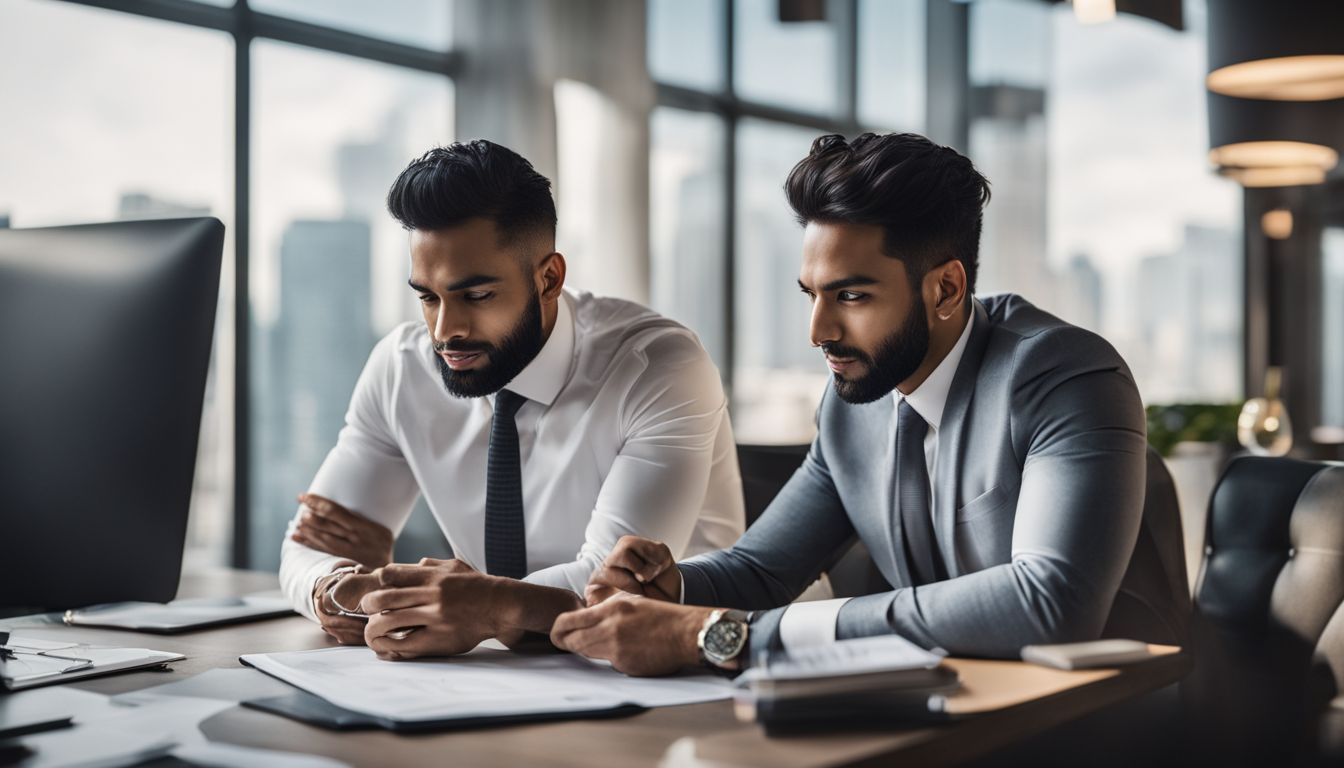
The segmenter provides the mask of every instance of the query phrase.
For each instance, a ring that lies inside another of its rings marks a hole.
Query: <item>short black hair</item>
[[[387,207],[392,216],[408,230],[435,230],[449,228],[475,218],[485,218],[497,224],[502,245],[511,245],[521,237],[543,236],[554,239],[557,217],[549,180],[535,170],[530,162],[512,150],[490,141],[478,140],[433,148],[410,163],[395,180],[387,196]]]
[[[990,197],[989,182],[964,155],[916,134],[863,134],[848,142],[838,134],[823,135],[813,142],[808,156],[792,169],[785,184],[786,195],[799,223],[850,223],[881,226],[884,231],[884,254],[902,259],[910,278],[917,286],[929,270],[954,258],[961,261],[966,272],[968,295],[974,292],[983,210]]]

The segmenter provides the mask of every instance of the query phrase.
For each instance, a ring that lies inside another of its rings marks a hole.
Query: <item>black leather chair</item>
[[[1210,506],[1205,558],[1199,578],[1193,632],[1194,667],[1181,690],[1193,756],[1208,764],[1239,765],[1344,764],[1344,571],[1344,466],[1279,458],[1246,457],[1233,460],[1216,486]]]

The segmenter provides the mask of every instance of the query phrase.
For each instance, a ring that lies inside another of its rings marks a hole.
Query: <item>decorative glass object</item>
[[[1280,456],[1287,454],[1293,443],[1291,422],[1285,406],[1279,397],[1282,370],[1278,367],[1269,367],[1266,372],[1265,391],[1264,397],[1252,398],[1245,403],[1238,418],[1238,441],[1255,455]]]

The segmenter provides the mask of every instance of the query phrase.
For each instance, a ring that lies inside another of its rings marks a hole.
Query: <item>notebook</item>
[[[236,597],[183,599],[167,603],[125,602],[95,606],[66,612],[64,620],[68,625],[125,629],[144,632],[168,634],[204,628],[289,615],[294,612],[285,597],[276,591]]]
[[[141,648],[99,647],[67,642],[52,641],[0,632],[0,686],[9,691],[15,691],[113,673],[161,666],[184,659],[184,655]]]

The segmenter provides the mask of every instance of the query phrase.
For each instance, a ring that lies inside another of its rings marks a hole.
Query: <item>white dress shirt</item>
[[[929,426],[923,442],[930,485],[930,515],[935,508],[933,483],[938,457],[938,433],[950,388],[969,338],[974,318],[973,311],[955,345],[923,383],[908,395],[893,389],[890,439],[889,444],[895,444],[897,429],[897,413],[900,401],[904,399]],[[835,639],[836,622],[840,609],[849,598],[795,603],[786,610],[780,621],[780,639],[786,649],[810,647],[832,643]]]
[[[744,530],[743,495],[725,397],[717,369],[692,331],[637,304],[566,290],[561,297],[554,328],[537,356],[506,388],[528,399],[516,414],[522,473],[528,582],[570,589],[582,595],[588,578],[623,535],[638,535],[665,542],[678,558],[731,546]],[[344,429],[308,488],[398,533],[407,521],[417,495],[423,494],[457,558],[484,572],[484,518],[487,453],[494,397],[458,398],[446,391],[424,323],[402,323],[376,345],[354,390]],[[280,574],[283,589],[297,610],[314,619],[311,596],[315,582],[343,560],[292,541],[287,535],[282,547]]]

